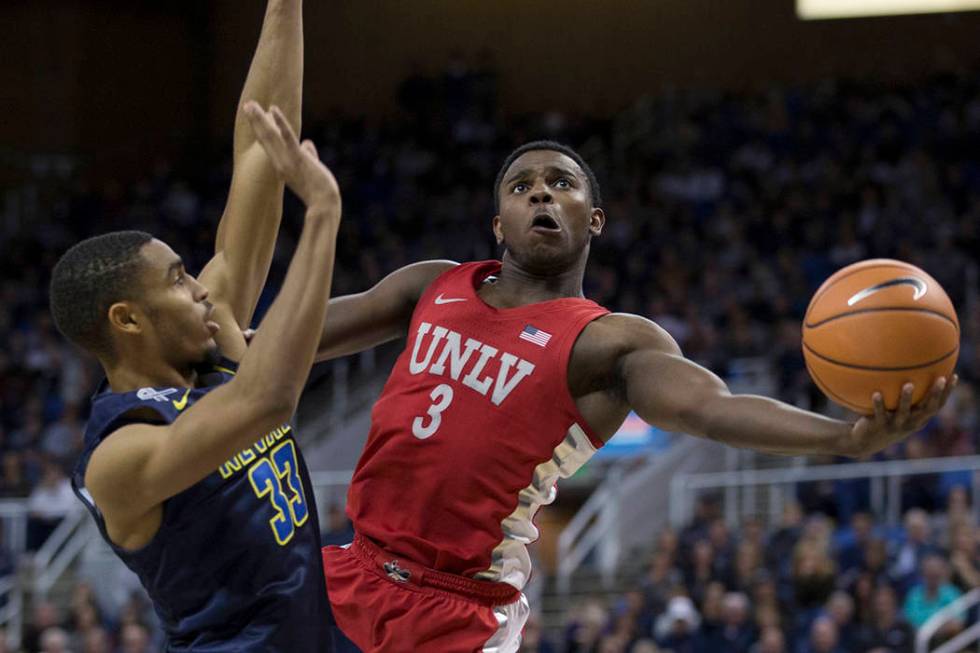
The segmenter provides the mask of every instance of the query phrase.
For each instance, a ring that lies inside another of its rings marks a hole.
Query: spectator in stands
[[[668,599],[683,582],[683,578],[680,571],[674,566],[672,553],[658,548],[652,555],[650,567],[642,586],[644,597],[644,611],[651,614],[660,614],[666,607]]]
[[[750,653],[787,653],[785,637],[781,629],[774,627],[770,627],[762,629],[758,642],[750,649]]]
[[[702,641],[706,638],[711,636],[723,626],[723,601],[726,591],[724,584],[715,580],[707,585],[701,604],[694,606],[700,610],[700,619],[699,633]]]
[[[952,545],[950,553],[950,562],[952,570],[951,581],[960,591],[965,593],[980,587],[980,534],[980,530],[972,522],[964,522],[955,530],[952,539]]]
[[[79,417],[79,408],[77,404],[67,404],[58,420],[45,428],[41,436],[41,451],[63,466],[73,465],[82,447],[82,438],[83,424]]]
[[[864,543],[860,565],[842,574],[840,580],[840,585],[853,593],[861,577],[867,578],[870,585],[868,590],[883,582],[891,582],[888,565],[887,543],[883,540],[878,538],[871,538]]]
[[[68,624],[71,642],[70,642],[72,650],[77,651],[82,649],[86,640],[88,633],[102,627],[102,621],[96,607],[91,603],[82,603],[72,607],[72,612]]]
[[[570,615],[569,622],[566,630],[564,652],[569,653],[590,653],[600,640],[604,628],[608,621],[608,613],[602,605],[594,600],[589,600],[574,609]]]
[[[636,641],[630,649],[629,653],[665,653],[656,644],[653,640],[647,639],[642,639]]]
[[[836,565],[829,555],[826,543],[820,539],[800,539],[794,552],[792,581],[795,603],[793,631],[801,639],[810,629],[811,624],[818,615],[833,591],[836,583]]]
[[[930,553],[923,558],[921,571],[922,581],[911,588],[906,597],[903,610],[906,618],[912,626],[918,629],[932,616],[960,597],[962,593],[949,582],[949,568],[945,559],[939,554]],[[953,618],[940,632],[940,636],[949,636],[961,629],[963,625],[961,618]]]
[[[757,632],[751,619],[750,604],[748,597],[744,594],[739,592],[731,592],[724,595],[722,602],[722,623],[709,631],[705,631],[702,638],[701,651],[716,651],[728,653],[748,653],[751,646],[756,640]]]
[[[836,557],[840,572],[845,574],[850,571],[859,567],[865,562],[865,546],[872,539],[874,523],[873,517],[868,511],[856,511],[851,515],[849,528],[841,530],[835,539]]]
[[[922,561],[928,554],[938,552],[938,548],[932,542],[930,534],[930,525],[928,513],[920,508],[914,508],[907,511],[904,518],[904,536],[895,555],[894,563],[890,570],[891,578],[901,593],[905,593],[909,588],[920,580],[919,572],[922,567]]]
[[[713,574],[715,578],[726,580],[732,578],[735,560],[736,550],[729,527],[722,518],[717,518],[710,523],[708,530],[708,539],[711,544],[713,552]]]
[[[748,541],[741,541],[737,547],[732,572],[726,580],[727,587],[732,591],[750,593],[754,582],[762,568],[762,551],[756,543]]]
[[[77,649],[82,653],[112,653],[111,641],[107,630],[103,627],[98,627],[87,631],[81,649]]]
[[[809,637],[799,649],[799,653],[850,653],[840,646],[838,629],[833,619],[826,616],[821,616],[814,620],[810,629]]]
[[[28,651],[39,651],[42,647],[41,634],[51,628],[55,628],[61,626],[61,616],[57,606],[52,602],[45,600],[35,600],[32,613],[32,618],[25,627],[21,644],[22,648]]]
[[[770,539],[766,551],[768,568],[776,570],[779,578],[788,578],[791,574],[793,553],[802,532],[803,518],[804,516],[800,504],[791,500],[784,505],[779,526]]]
[[[691,599],[685,596],[676,596],[669,601],[666,611],[658,617],[655,627],[655,640],[661,648],[669,649],[675,653],[700,653],[700,641],[698,634],[700,623],[700,616]]]
[[[17,498],[26,497],[30,491],[30,485],[24,473],[23,454],[13,450],[2,453],[2,474],[0,474],[0,498]]]
[[[702,494],[697,497],[693,519],[680,533],[679,538],[680,550],[684,552],[691,551],[696,542],[707,538],[710,525],[721,516],[719,497],[713,494]]]
[[[902,480],[902,509],[907,513],[917,509],[923,512],[936,510],[940,505],[940,475],[933,473],[910,475]],[[932,444],[924,434],[916,434],[904,441],[905,458],[909,460],[915,460],[933,457],[936,455],[932,448]]]
[[[529,617],[524,629],[522,636],[522,642],[518,653],[557,653],[556,648],[544,637],[539,613],[532,613]]]
[[[938,512],[933,515],[931,522],[932,532],[937,533],[941,538],[940,543],[947,548],[952,548],[954,531],[963,525],[969,525],[974,523],[974,517],[971,509],[968,488],[964,485],[955,485],[949,489],[946,498],[946,512]]]
[[[839,646],[846,651],[855,651],[859,628],[855,621],[855,607],[853,598],[846,592],[838,590],[833,593],[829,599],[825,609],[826,614],[831,618],[837,627]]]
[[[698,604],[703,604],[705,595],[708,585],[721,579],[716,573],[714,546],[706,539],[701,539],[694,543],[690,564],[684,575],[684,582],[691,599]]]
[[[39,649],[40,653],[72,653],[68,646],[69,642],[68,634],[62,628],[56,627],[49,627],[42,632],[40,638],[41,649]]]
[[[151,645],[150,634],[148,629],[142,623],[129,623],[124,626],[120,633],[120,640],[119,653],[156,653],[156,649]]]
[[[44,470],[41,482],[31,493],[26,503],[29,511],[27,545],[29,550],[35,550],[40,547],[65,516],[78,508],[77,500],[71,488],[70,483],[59,464],[53,460],[49,459],[44,461]]]
[[[871,621],[860,628],[855,650],[866,651],[884,649],[893,653],[913,653],[915,631],[898,610],[898,604],[895,592],[890,585],[882,584],[876,588],[873,597]]]

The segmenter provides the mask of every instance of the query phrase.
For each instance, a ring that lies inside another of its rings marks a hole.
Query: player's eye
[[[530,187],[526,183],[520,182],[513,186],[512,191],[514,193],[521,193],[526,191]]]
[[[564,177],[559,177],[554,183],[555,186],[561,189],[568,189],[572,187],[571,183],[568,179]]]
[[[182,272],[177,275],[177,277],[174,284],[179,286],[184,285],[186,276],[186,273]]]

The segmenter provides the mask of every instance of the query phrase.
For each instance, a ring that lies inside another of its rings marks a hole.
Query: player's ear
[[[606,220],[605,212],[600,208],[595,207],[592,211],[590,218],[590,231],[593,236],[600,236]]]
[[[500,215],[495,215],[492,221],[492,226],[496,241],[498,245],[503,244],[504,240],[504,235],[502,229]]]
[[[143,316],[131,303],[123,301],[112,304],[107,311],[110,327],[114,331],[126,334],[137,334],[142,332],[143,328]]]

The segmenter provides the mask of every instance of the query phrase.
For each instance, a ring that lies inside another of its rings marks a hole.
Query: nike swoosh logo
[[[464,302],[468,300],[465,298],[444,298],[441,292],[440,295],[435,298],[434,303],[440,305],[458,302]]]
[[[901,277],[874,285],[864,289],[856,293],[851,297],[847,301],[848,306],[852,306],[872,295],[884,289],[895,286],[902,285],[908,285],[914,288],[913,300],[918,300],[927,293],[927,285],[925,281],[917,277],[911,276],[906,277]]]
[[[171,400],[174,406],[178,411],[182,411],[186,407],[188,398],[190,392],[190,388],[188,388],[183,396],[180,400]]]

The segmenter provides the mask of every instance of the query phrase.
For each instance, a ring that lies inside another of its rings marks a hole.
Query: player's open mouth
[[[561,228],[558,222],[553,217],[545,213],[534,216],[531,224],[531,228],[533,231],[554,232],[560,232]]]

